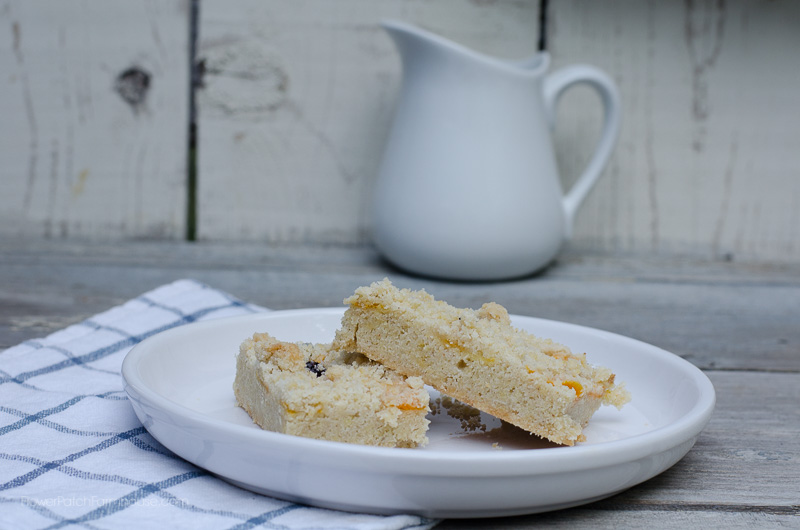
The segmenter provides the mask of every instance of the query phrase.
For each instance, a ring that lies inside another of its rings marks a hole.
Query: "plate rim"
[[[687,442],[698,435],[712,415],[716,402],[716,394],[712,383],[699,368],[676,354],[634,338],[596,328],[555,320],[516,314],[510,314],[513,325],[521,319],[590,334],[643,347],[662,361],[675,364],[690,376],[701,394],[689,411],[674,421],[649,431],[621,439],[576,446],[498,451],[461,450],[456,452],[436,451],[417,451],[413,449],[377,447],[306,438],[262,430],[210,417],[161,395],[142,381],[136,370],[151,348],[173,336],[204,328],[223,327],[228,323],[267,320],[284,317],[341,315],[346,309],[342,307],[310,307],[295,309],[275,310],[195,322],[169,329],[148,337],[136,345],[126,354],[121,371],[124,389],[130,400],[145,399],[158,408],[181,416],[215,431],[246,438],[250,442],[271,451],[284,449],[316,451],[321,449],[333,452],[365,468],[408,474],[421,473],[427,475],[485,477],[535,475],[600,468],[633,461],[669,450]]]

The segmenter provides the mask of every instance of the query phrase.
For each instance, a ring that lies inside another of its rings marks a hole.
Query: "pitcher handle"
[[[545,105],[551,129],[555,126],[557,101],[565,90],[578,83],[584,83],[595,89],[601,98],[604,109],[604,121],[601,137],[594,154],[582,174],[565,196],[563,201],[566,217],[566,239],[571,237],[575,214],[602,172],[614,148],[619,132],[621,114],[618,90],[613,80],[599,69],[586,65],[573,65],[551,73],[544,79],[543,92]]]

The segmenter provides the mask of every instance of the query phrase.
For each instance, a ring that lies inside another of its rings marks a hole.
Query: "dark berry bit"
[[[325,371],[321,364],[313,361],[308,361],[306,364],[307,369],[313,373],[315,373],[319,378]]]

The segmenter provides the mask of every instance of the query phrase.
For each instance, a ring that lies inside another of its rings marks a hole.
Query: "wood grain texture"
[[[113,0],[88,3],[76,0],[23,1],[7,0],[0,2],[0,183],[0,234],[42,237],[93,237],[104,238],[139,237],[175,238],[184,234],[186,161],[188,114],[188,0],[140,1]]]
[[[368,238],[370,191],[383,149],[400,78],[400,61],[387,34],[377,25],[383,18],[395,18],[418,24],[474,48],[499,56],[522,57],[535,52],[538,34],[538,2],[446,0],[431,2],[415,0],[297,0],[289,4],[274,0],[205,1],[201,3],[198,51],[205,66],[204,86],[197,94],[199,134],[198,153],[199,203],[198,237],[202,239],[243,239],[289,242],[363,243]]]
[[[50,320],[60,323],[95,312],[157,286],[183,277],[193,277],[248,301],[274,309],[341,306],[342,299],[359,286],[388,276],[399,286],[425,290],[458,306],[476,308],[488,301],[500,302],[512,313],[570,322],[631,336],[673,352],[706,369],[800,371],[800,270],[797,265],[782,267],[676,259],[570,254],[540,275],[516,281],[492,283],[453,283],[409,276],[385,264],[372,248],[285,246],[234,244],[141,242],[125,244],[90,245],[66,242],[0,241],[0,308],[7,307],[0,317],[0,336],[7,333],[8,347],[26,334],[26,326],[40,326]]]
[[[577,62],[591,63],[608,72],[619,83],[623,105],[623,123],[620,140],[608,169],[578,215],[574,245],[585,248],[646,251],[662,254],[687,253],[707,257],[761,261],[796,262],[800,259],[800,85],[800,4],[791,1],[729,0],[672,2],[616,0],[602,3],[574,0],[550,3],[549,21],[550,46],[555,68]],[[565,183],[568,187],[582,168],[599,135],[599,104],[589,91],[578,88],[561,102],[555,141]]]
[[[596,65],[610,74],[622,88],[623,130],[610,165],[578,215],[571,251],[634,252],[756,262],[800,263],[800,63],[800,4],[787,0],[688,0],[684,2],[567,0],[549,3],[547,33],[555,68],[580,62]],[[200,128],[198,234],[201,239],[361,244],[370,239],[370,193],[390,123],[400,77],[399,60],[390,40],[376,23],[386,17],[413,22],[471,48],[500,57],[524,57],[537,47],[540,2],[457,0],[298,0],[289,4],[275,0],[200,1],[199,57],[206,68],[197,96]],[[45,237],[178,238],[185,234],[189,81],[189,0],[112,0],[96,5],[73,0],[0,0],[0,235]],[[599,104],[587,88],[575,88],[562,98],[554,140],[565,189],[576,179],[599,137]]]

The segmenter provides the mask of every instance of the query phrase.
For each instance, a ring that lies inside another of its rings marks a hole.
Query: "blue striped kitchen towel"
[[[244,302],[193,280],[180,280],[158,288],[110,310],[38,340],[30,340],[0,353],[0,529],[46,528],[200,528],[371,529],[431,528],[436,522],[415,516],[380,516],[347,513],[304,506],[267,497],[234,487],[172,454],[149,435],[135,415],[123,391],[120,371],[123,358],[133,345],[157,332],[191,322],[267,310]]]

